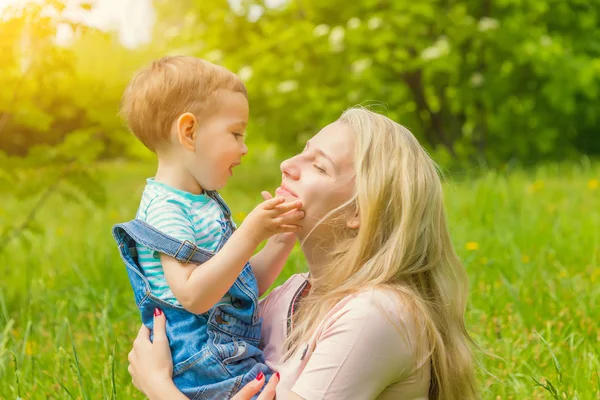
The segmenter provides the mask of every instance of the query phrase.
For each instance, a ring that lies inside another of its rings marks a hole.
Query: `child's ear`
[[[197,137],[196,133],[198,125],[196,118],[193,114],[189,113],[183,113],[178,119],[176,124],[177,132],[177,137],[179,141],[186,149],[191,151],[195,151],[195,141]]]

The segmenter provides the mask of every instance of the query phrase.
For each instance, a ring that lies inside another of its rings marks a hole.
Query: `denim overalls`
[[[113,235],[118,244],[144,325],[152,331],[154,309],[159,308],[164,312],[167,321],[166,328],[174,362],[173,379],[178,389],[191,399],[228,399],[262,371],[268,379],[272,373],[264,363],[263,353],[258,348],[261,326],[258,307],[258,285],[251,267],[248,262],[228,292],[211,310],[203,314],[192,314],[180,306],[170,304],[154,296],[150,291],[149,283],[137,261],[136,242],[156,251],[172,257],[183,263],[202,264],[211,258],[215,253],[203,249],[188,241],[182,242],[160,232],[143,221],[135,220],[113,226]],[[217,249],[222,247],[234,230],[230,211],[217,192],[205,192],[218,203],[226,217],[226,223],[222,224],[223,235]]]

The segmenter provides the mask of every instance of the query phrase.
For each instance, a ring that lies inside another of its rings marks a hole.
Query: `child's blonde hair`
[[[183,56],[168,56],[154,61],[148,66],[137,72],[128,85],[122,97],[120,112],[132,133],[148,148],[154,152],[162,144],[168,142],[172,125],[181,114],[188,112],[194,114],[200,123],[203,116],[209,115],[215,104],[215,92],[220,89],[225,89],[241,93],[247,97],[246,89],[240,78],[225,68],[195,57]]]
[[[311,278],[312,290],[300,303],[291,332],[284,345],[287,359],[297,350],[300,344],[308,342],[317,325],[335,305],[345,297],[370,287],[389,289],[398,295],[401,304],[413,313],[418,327],[417,334],[427,335],[428,349],[418,348],[417,358],[431,364],[430,399],[468,400],[477,398],[471,342],[464,320],[468,290],[467,274],[453,247],[447,225],[443,202],[442,185],[435,164],[408,129],[381,115],[364,109],[351,108],[338,119],[352,130],[354,146],[355,189],[353,197],[339,208],[329,213],[321,222],[332,223],[332,217],[348,209],[359,213],[360,229],[340,235],[330,264],[316,278]]]

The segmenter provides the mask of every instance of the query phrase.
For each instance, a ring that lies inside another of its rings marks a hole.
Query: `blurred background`
[[[447,205],[456,246],[469,272],[472,287],[468,321],[480,350],[482,397],[491,399],[562,398],[600,399],[599,318],[600,197],[599,192],[600,112],[600,0],[187,0],[39,0],[0,0],[0,398],[141,398],[128,379],[126,355],[140,322],[128,282],[110,233],[111,225],[133,218],[146,177],[153,176],[154,156],[131,136],[117,115],[121,94],[134,71],[156,58],[174,54],[194,55],[222,65],[238,74],[248,87],[251,115],[247,141],[251,151],[224,192],[238,224],[260,199],[260,191],[278,187],[279,162],[304,147],[304,141],[356,103],[373,108],[408,127],[441,166],[446,177]],[[305,267],[296,249],[278,282]]]

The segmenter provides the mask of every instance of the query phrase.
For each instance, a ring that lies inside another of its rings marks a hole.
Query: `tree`
[[[389,116],[410,128],[439,158],[489,162],[493,165],[513,159],[523,162],[570,157],[580,152],[599,153],[600,147],[597,132],[597,95],[600,78],[598,36],[599,0],[538,0],[526,2],[515,0],[431,0],[422,2],[381,0],[342,1],[291,0],[270,8],[268,2],[251,0],[206,2],[197,0],[193,2],[165,3],[159,4],[159,32],[172,32],[164,40],[168,46],[223,64],[245,78],[249,89],[254,130],[286,146],[293,146],[339,115],[342,110],[354,104],[372,101],[380,102]]]
[[[88,56],[102,49],[100,45],[82,52],[81,42],[111,43],[111,36],[81,25],[65,18],[63,2],[48,0],[40,3],[29,3],[6,10],[0,22],[0,85],[3,89],[0,93],[0,190],[22,200],[35,199],[29,212],[2,223],[3,228],[0,232],[0,251],[15,238],[25,239],[24,234],[38,229],[35,219],[38,211],[51,195],[61,195],[65,200],[80,201],[82,195],[101,205],[104,201],[104,188],[94,173],[93,163],[101,157],[117,153],[127,145],[123,139],[125,130],[116,115],[119,97],[126,80],[119,76],[108,79],[87,73],[80,68]],[[75,45],[68,47],[57,45],[56,34],[61,25],[74,30]]]

